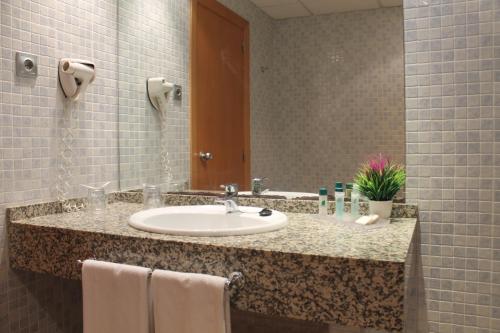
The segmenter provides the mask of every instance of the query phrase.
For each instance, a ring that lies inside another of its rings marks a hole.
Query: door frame
[[[243,89],[244,87],[243,98],[244,158],[244,170],[245,184],[238,184],[242,190],[248,190],[250,181],[251,157],[250,152],[250,57],[249,22],[245,20],[215,0],[191,0],[191,19],[190,78],[190,86],[191,90],[190,99],[190,132],[191,142],[190,147],[191,159],[191,187],[195,190],[198,182],[196,175],[199,170],[199,160],[198,151],[194,151],[194,147],[198,146],[198,139],[197,134],[193,129],[199,125],[197,115],[201,108],[196,104],[197,94],[196,85],[197,79],[197,57],[196,59],[197,49],[196,40],[198,27],[197,22],[197,11],[198,5],[202,5],[233,24],[241,28],[244,34],[243,47]]]

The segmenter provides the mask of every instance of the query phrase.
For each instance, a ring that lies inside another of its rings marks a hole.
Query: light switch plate
[[[36,78],[38,73],[38,57],[34,55],[22,52],[16,52],[16,74],[18,77],[31,78]]]

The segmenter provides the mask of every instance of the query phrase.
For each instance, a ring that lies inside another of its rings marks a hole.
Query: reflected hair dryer
[[[174,84],[166,81],[164,77],[159,77],[155,78],[149,78],[147,81],[147,89],[148,97],[152,105],[156,110],[161,111],[160,109],[167,103],[168,96],[169,92],[173,90]]]

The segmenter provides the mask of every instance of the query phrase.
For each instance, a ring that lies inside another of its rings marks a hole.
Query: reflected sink
[[[317,193],[299,192],[276,191],[272,191],[269,190],[262,192],[261,196],[267,196],[265,195],[272,196],[283,196],[287,198],[285,199],[291,199],[303,197],[312,197],[316,196],[317,198],[318,194]],[[252,195],[252,191],[240,191],[239,194],[242,195]]]
[[[263,208],[240,206],[239,209],[243,212],[238,212],[227,214],[224,206],[220,205],[198,205],[196,206],[175,206],[144,210],[132,215],[129,220],[129,225],[137,229],[157,233],[162,233],[174,235],[197,236],[219,236],[244,235],[268,232],[277,230],[283,228],[287,223],[288,219],[285,214],[273,210],[271,216],[262,217],[258,214]]]

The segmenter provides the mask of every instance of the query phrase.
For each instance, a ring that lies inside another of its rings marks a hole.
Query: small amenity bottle
[[[344,215],[344,199],[345,195],[342,182],[336,182],[335,189],[335,215],[337,219],[342,220]]]
[[[353,188],[353,183],[346,183],[345,188],[345,201],[347,201],[351,200],[351,195]]]
[[[321,187],[319,191],[319,215],[323,215],[324,216],[328,215],[328,192],[326,188],[325,187]]]
[[[354,183],[351,195],[351,217],[356,220],[359,216],[360,200],[360,196],[359,187],[356,183],[355,185]]]

